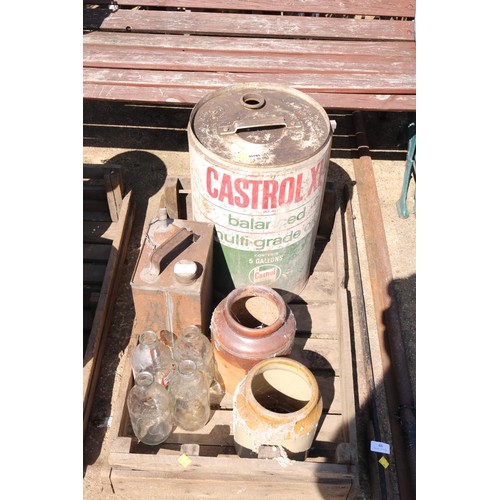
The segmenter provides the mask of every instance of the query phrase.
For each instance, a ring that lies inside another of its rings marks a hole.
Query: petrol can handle
[[[151,282],[156,280],[160,274],[160,266],[161,262],[168,254],[172,252],[184,243],[191,237],[195,235],[192,231],[172,225],[170,224],[169,229],[173,234],[163,242],[156,248],[153,251],[150,258],[150,264],[141,274],[141,278],[145,281]]]
[[[237,133],[244,130],[246,131],[253,130],[283,128],[290,126],[287,121],[283,116],[271,115],[263,116],[257,115],[253,115],[240,120],[237,120],[231,123],[223,125],[218,127],[218,131],[219,135],[228,135]]]

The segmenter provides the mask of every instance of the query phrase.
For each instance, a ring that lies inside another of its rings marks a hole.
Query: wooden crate
[[[219,401],[214,401],[210,420],[203,429],[192,433],[176,428],[166,442],[158,446],[148,446],[138,442],[132,431],[126,405],[126,397],[133,383],[130,361],[130,355],[145,325],[134,324],[124,363],[124,368],[110,431],[111,441],[108,461],[109,469],[102,473],[109,478],[114,492],[124,498],[216,498],[247,498],[253,500],[262,494],[267,499],[301,498],[316,499],[354,498],[359,487],[352,361],[347,295],[344,285],[345,268],[342,214],[338,207],[336,191],[328,184],[313,260],[313,272],[305,289],[290,305],[297,321],[297,333],[291,357],[303,363],[313,371],[322,393],[324,407],[318,431],[306,461],[286,463],[273,459],[242,459],[235,452],[232,428],[232,398],[226,395]],[[174,179],[166,181],[163,203],[169,210],[183,210],[175,205],[181,197],[189,198],[189,188],[186,179]],[[178,460],[184,452],[192,462],[184,467]],[[191,210],[184,208],[188,216]]]
[[[83,413],[84,435],[86,430],[105,345],[107,333],[112,317],[117,288],[117,284],[122,268],[131,231],[133,215],[133,207],[130,201],[131,192],[124,196],[121,168],[115,165],[83,165],[83,354]]]

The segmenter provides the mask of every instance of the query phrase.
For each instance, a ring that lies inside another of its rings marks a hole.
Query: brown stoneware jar
[[[217,305],[212,316],[210,329],[219,382],[223,385],[225,392],[232,395],[238,384],[255,364],[264,359],[279,356],[286,356],[290,354],[295,337],[296,323],[294,315],[281,296],[273,289],[267,286],[247,285],[233,290]]]

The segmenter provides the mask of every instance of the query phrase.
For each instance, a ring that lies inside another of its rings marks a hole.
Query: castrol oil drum
[[[189,119],[188,132],[193,220],[214,223],[214,290],[225,295],[235,288],[247,285],[263,285],[271,287],[288,300],[303,289],[310,275],[310,266],[322,205],[328,170],[332,138],[332,125],[323,107],[307,95],[292,88],[270,84],[240,84],[221,88],[208,94],[195,105]]]

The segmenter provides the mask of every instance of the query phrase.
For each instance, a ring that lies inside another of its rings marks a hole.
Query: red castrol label
[[[215,225],[214,246],[214,283],[216,290],[228,292],[235,288],[251,284],[267,285],[286,295],[299,293],[307,282],[328,171],[331,142],[331,126],[323,109],[302,94],[294,90],[276,86],[253,88],[244,85],[229,87],[229,98],[220,91],[216,91],[220,106],[206,98],[212,111],[197,115],[193,109],[194,121],[204,119],[203,123],[189,128],[192,206],[194,220],[211,222]],[[255,106],[264,103],[261,107],[245,108],[245,99]],[[207,127],[211,122],[214,133],[207,132]],[[233,106],[225,106],[226,100],[233,101]],[[298,161],[293,161],[295,151]]]

